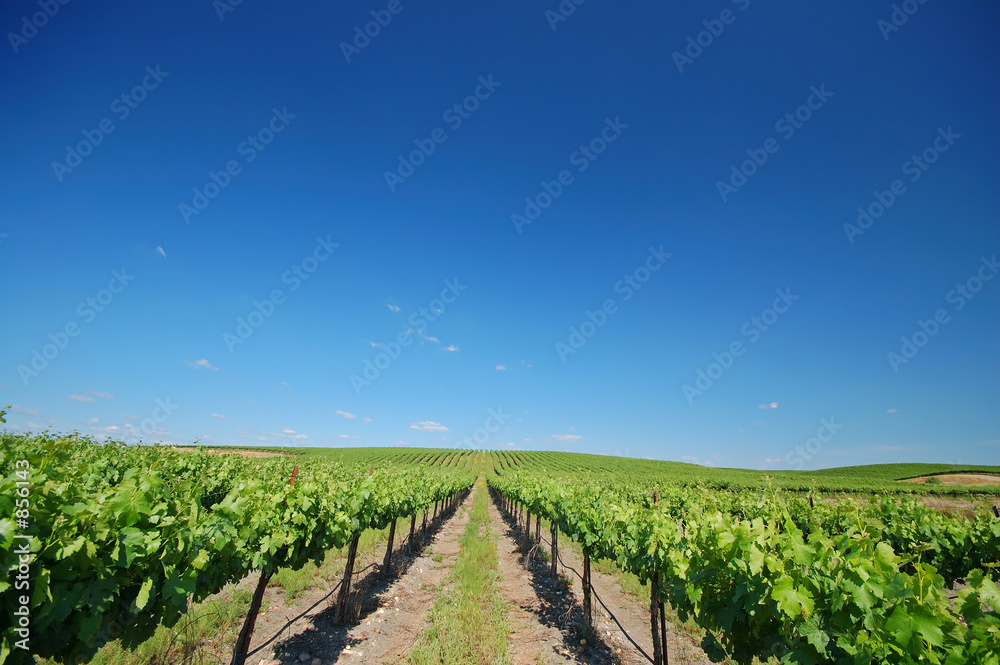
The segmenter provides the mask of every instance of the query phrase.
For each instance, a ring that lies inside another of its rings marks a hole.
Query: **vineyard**
[[[999,474],[998,466],[893,465],[806,472],[759,472],[566,453],[385,448],[329,449],[274,449],[265,458],[193,448],[138,447],[79,438],[5,433],[0,440],[0,557],[9,574],[0,584],[2,603],[0,663],[47,662],[86,663],[112,641],[127,652],[179,622],[193,606],[242,581],[253,589],[227,663],[248,662],[265,591],[274,576],[322,563],[332,550],[344,552],[343,572],[328,601],[335,622],[354,622],[347,598],[358,575],[358,542],[364,533],[388,529],[379,571],[391,576],[391,559],[428,533],[429,524],[452,520],[471,492],[488,494],[533,551],[545,550],[553,576],[559,577],[557,561],[574,546],[583,557],[580,635],[594,639],[591,563],[604,562],[644,584],[649,661],[668,663],[666,622],[675,618],[696,626],[704,652],[715,663],[1000,663],[1000,594],[996,585],[1000,555],[1000,520],[995,505],[1000,485],[970,487],[899,482],[908,478],[955,472]],[[485,503],[477,498],[461,557],[490,523]],[[944,511],[927,504],[929,496],[961,497],[972,510]],[[467,586],[492,598],[492,606],[501,607],[493,580]],[[420,653],[447,653],[421,642]],[[463,662],[435,655],[432,662]]]

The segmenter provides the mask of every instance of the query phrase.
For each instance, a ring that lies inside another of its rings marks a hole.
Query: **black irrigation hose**
[[[265,647],[275,640],[287,629],[294,623],[303,617],[335,593],[343,583],[342,579],[332,588],[330,592],[321,598],[315,603],[296,617],[290,620],[283,626],[270,638],[255,649],[246,654],[243,658],[244,663],[252,656],[260,651]],[[372,568],[378,566],[378,563],[373,563],[363,569],[351,574],[354,575],[360,575]]]
[[[590,588],[593,595],[625,636],[646,659],[651,663],[656,663],[627,632],[616,617],[610,610],[597,593],[595,588],[591,582]],[[574,572],[580,578],[582,583],[583,578],[581,574],[573,568],[565,563],[560,554],[557,551],[557,557],[560,563],[566,568]],[[540,537],[542,541],[549,545],[551,550],[551,543],[543,537]]]
[[[651,663],[656,663],[628,633],[614,614],[610,610],[597,593],[595,588],[591,582],[590,588],[593,595],[625,636],[638,651]],[[564,567],[574,572],[580,578],[582,583],[583,578],[581,574],[573,568],[565,563],[558,551],[556,553],[559,561]],[[543,536],[539,536],[540,540],[546,543],[551,548],[551,542]]]

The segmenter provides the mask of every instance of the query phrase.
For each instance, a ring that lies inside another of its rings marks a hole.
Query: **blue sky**
[[[583,2],[558,2],[446,5],[419,2],[321,3],[43,3],[7,2],[0,8],[3,159],[0,163],[0,262],[4,314],[0,335],[0,404],[15,404],[7,426],[214,445],[400,445],[572,450],[755,468],[811,468],[894,461],[1000,463],[997,373],[1000,356],[998,185],[997,7],[979,2],[850,2],[821,5],[744,0],[689,4]]]

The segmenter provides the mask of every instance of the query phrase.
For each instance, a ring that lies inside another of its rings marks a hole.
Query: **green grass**
[[[460,552],[448,582],[454,585],[452,590],[440,596],[430,613],[431,624],[411,653],[409,659],[412,665],[467,665],[473,663],[505,664],[510,662],[507,639],[510,630],[508,622],[509,609],[500,591],[496,541],[490,528],[487,491],[481,478],[477,485],[470,520],[460,541]]]

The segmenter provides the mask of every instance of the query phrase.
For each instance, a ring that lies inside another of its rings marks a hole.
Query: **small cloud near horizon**
[[[505,372],[507,369],[507,367],[503,365],[496,365],[495,369],[500,372]]]
[[[777,409],[779,405],[777,402],[772,402],[770,403],[760,404],[758,408],[763,410],[764,409]]]
[[[206,359],[202,357],[202,359],[192,362],[185,359],[184,362],[190,366],[199,369],[209,369],[214,371],[218,371],[218,367],[214,366]]]
[[[336,415],[339,415],[347,419],[355,419],[357,415],[338,409],[335,412]]]
[[[575,442],[583,439],[584,437],[579,435],[573,434],[554,434],[550,437],[556,440],[564,442],[569,443]]]
[[[75,401],[82,402],[93,402],[94,398],[87,395],[81,394],[72,394],[68,396],[68,399]]]
[[[10,407],[11,412],[29,416],[40,417],[43,415],[40,412],[30,409],[25,408],[15,404]]]
[[[410,429],[425,431],[450,431],[447,427],[440,423],[429,421],[421,421],[409,425]]]
[[[218,413],[212,413],[210,417],[218,419],[226,419],[226,416],[223,415]]]

